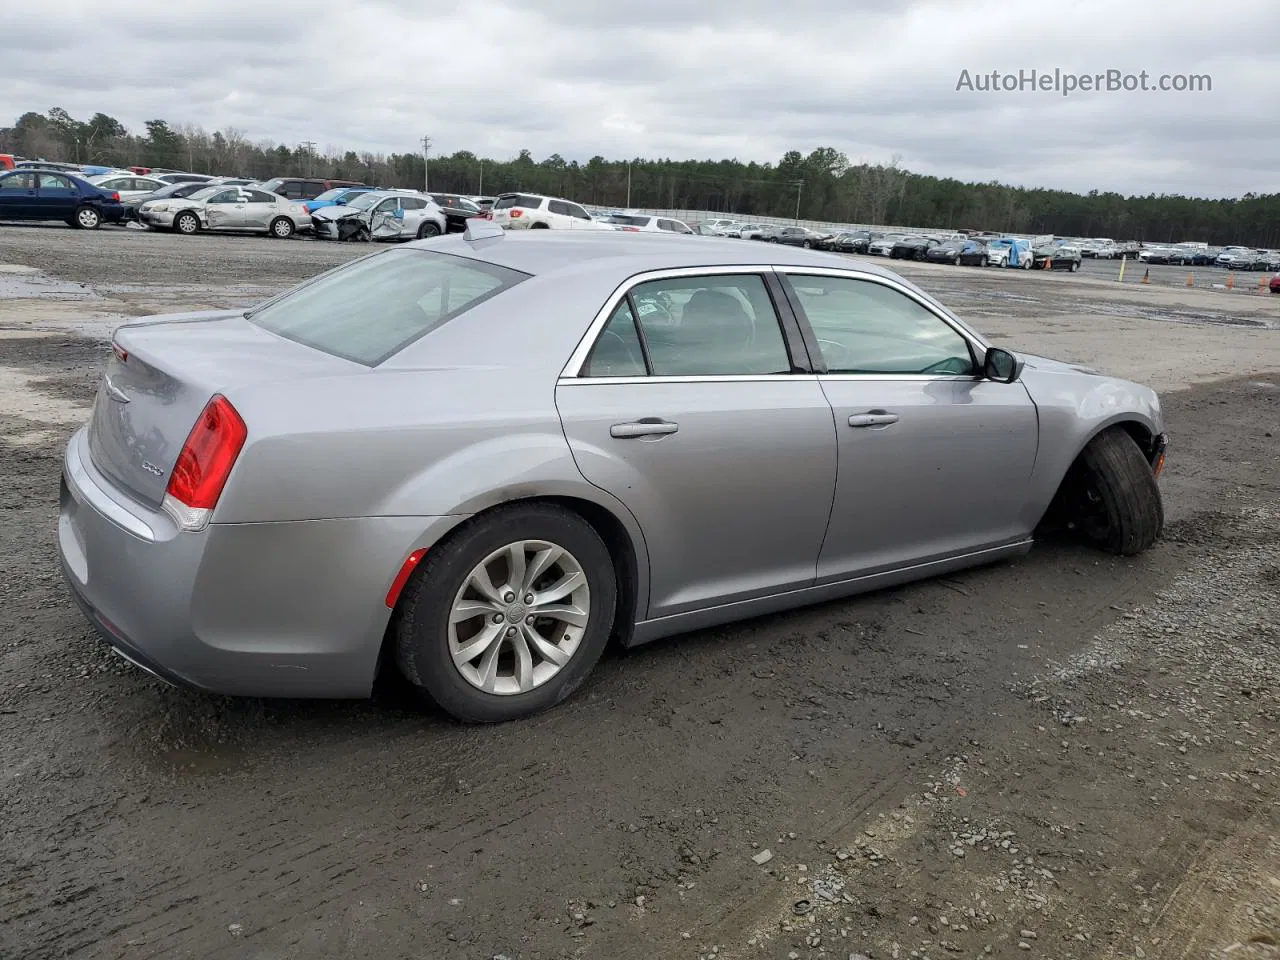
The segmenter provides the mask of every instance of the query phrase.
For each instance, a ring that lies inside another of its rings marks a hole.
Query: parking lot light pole
[[[421,141],[423,146],[424,168],[424,193],[429,192],[429,150],[431,143],[430,137],[424,136]]]
[[[632,161],[628,159],[627,166],[627,188],[626,209],[631,210],[631,185]]]

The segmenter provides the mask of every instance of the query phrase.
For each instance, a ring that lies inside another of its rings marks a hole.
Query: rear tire
[[[549,229],[548,224],[542,222],[538,222],[531,225],[530,229]]]
[[[80,229],[91,230],[96,230],[101,226],[102,220],[101,214],[93,207],[86,205],[82,205],[76,209],[73,217],[75,226]]]
[[[297,229],[294,224],[288,217],[278,217],[270,223],[270,235],[275,238],[282,239],[287,239],[293,236]]]
[[[173,227],[174,231],[187,236],[196,234],[200,229],[200,221],[194,212],[186,211],[176,216],[173,222]]]
[[[1097,436],[1086,446],[1064,480],[1070,526],[1080,532],[1087,541],[1106,552],[1124,556],[1137,555],[1152,546],[1162,531],[1164,519],[1162,496],[1151,466],[1135,441],[1123,428],[1115,427]]]
[[[613,564],[606,544],[591,526],[577,514],[552,504],[531,504],[500,508],[467,523],[429,553],[403,593],[395,636],[396,659],[402,673],[416,689],[457,720],[480,723],[502,722],[535,714],[561,703],[581,685],[602,655],[613,627],[617,588]],[[525,555],[525,544],[557,547],[567,555],[563,567],[545,566],[553,581],[576,567],[585,579],[586,591],[562,601],[580,610],[585,596],[586,616],[579,627],[567,627],[553,616],[524,618],[540,608],[538,602],[524,607],[525,598],[549,587],[536,577],[531,584],[508,584],[505,578],[512,575],[503,551],[515,545],[526,559],[526,571],[534,571],[536,552]],[[486,630],[499,628],[492,665],[496,685],[519,685],[520,649],[527,650],[538,663],[525,667],[536,680],[539,671],[551,674],[523,692],[490,692],[481,688],[488,653],[478,650],[468,661],[455,659]],[[485,571],[498,601],[490,611],[473,586],[473,573],[495,555],[499,558]],[[563,627],[556,649],[569,657],[558,666],[540,653]],[[525,624],[536,627],[544,648],[526,640]],[[476,607],[470,619],[454,620],[460,604]],[[504,617],[495,625],[492,616]]]
[[[440,236],[440,230],[437,224],[431,221],[425,221],[419,228],[417,232],[417,239],[422,239]]]

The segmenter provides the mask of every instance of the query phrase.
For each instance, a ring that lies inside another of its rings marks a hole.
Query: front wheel
[[[581,685],[603,652],[613,625],[617,589],[612,558],[598,533],[578,515],[555,505],[503,507],[466,524],[442,545],[432,549],[404,593],[396,636],[397,663],[407,680],[454,718],[468,722],[501,722],[535,714],[562,702]]]
[[[1080,265],[1078,262],[1072,261],[1069,265],[1068,272],[1075,272],[1079,269]]]
[[[810,249],[812,245],[811,241],[805,239],[802,244],[803,248]]]
[[[188,211],[178,215],[173,222],[173,227],[175,231],[181,234],[190,236],[198,232],[200,228],[200,222],[197,216],[193,213]]]
[[[292,220],[286,217],[277,217],[270,225],[270,232],[271,236],[281,239],[288,239],[294,235],[296,228]]]
[[[1151,547],[1162,532],[1164,517],[1162,496],[1152,467],[1134,439],[1123,428],[1112,428],[1095,437],[1083,450],[1064,482],[1071,526],[1098,548],[1117,555],[1135,555]]]
[[[100,227],[102,220],[100,213],[92,207],[85,205],[77,208],[74,215],[74,223],[77,228],[88,230],[95,230]]]
[[[441,231],[438,225],[432,221],[425,221],[419,228],[417,232],[417,239],[424,239],[439,236]]]

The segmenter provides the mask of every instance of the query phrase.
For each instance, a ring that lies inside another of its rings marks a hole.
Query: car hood
[[[1070,372],[1094,376],[1105,376],[1100,371],[1084,366],[1035,355],[1018,352],[1017,356],[1030,368],[1050,372]]]
[[[358,216],[365,212],[362,210],[344,205],[330,205],[316,209],[312,213],[313,219],[324,220],[336,220],[346,216],[353,215]]]

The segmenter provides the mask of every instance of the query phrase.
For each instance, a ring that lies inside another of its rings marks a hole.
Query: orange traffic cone
[[[1233,289],[1235,282],[1235,271],[1230,271],[1226,283],[1226,289]]]
[[[1146,284],[1150,284],[1149,275],[1149,267],[1144,271],[1144,275],[1140,283]]]
[[[1193,278],[1193,274],[1190,272],[1188,272],[1186,282],[1186,287],[1194,287]]]

